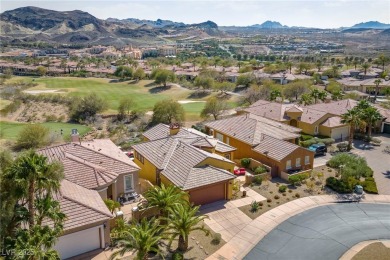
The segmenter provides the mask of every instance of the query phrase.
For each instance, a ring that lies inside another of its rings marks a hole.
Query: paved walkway
[[[243,259],[258,243],[266,235],[272,230],[280,224],[291,217],[315,207],[326,205],[334,204],[345,201],[343,197],[332,195],[325,195],[321,196],[316,196],[306,197],[286,203],[263,214],[254,220],[253,220],[222,247],[207,259],[214,260],[226,259],[230,260],[239,259]],[[382,195],[366,195],[362,202],[365,203],[390,203],[390,196]]]
[[[206,219],[205,222],[208,226],[212,230],[217,233],[220,233],[223,240],[228,241],[232,239],[235,236],[253,220],[240,210],[238,208],[249,204],[253,201],[263,201],[267,199],[249,188],[241,188],[247,190],[247,197],[239,199],[230,201],[220,201],[206,205],[201,207],[200,212],[209,216],[209,219]]]

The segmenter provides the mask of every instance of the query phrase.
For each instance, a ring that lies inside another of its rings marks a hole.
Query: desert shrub
[[[346,142],[340,142],[342,143],[338,143],[336,146],[339,150],[341,152],[347,151],[348,145]]]
[[[366,181],[361,182],[361,184],[363,188],[363,190],[369,193],[378,194],[378,192],[375,180],[372,179],[374,178],[369,177],[364,180]]]
[[[279,192],[283,193],[286,192],[287,188],[287,186],[283,185],[282,184],[279,188]]]
[[[259,208],[259,203],[255,201],[252,201],[251,206],[250,212],[251,211],[253,213],[257,212]]]
[[[365,158],[345,153],[341,153],[334,156],[327,162],[328,166],[333,168],[340,169],[340,173],[343,179],[348,179],[349,176],[352,176],[358,179],[358,178],[363,177],[372,177],[373,173],[372,169],[368,166],[366,161]],[[342,169],[339,168],[343,165]]]
[[[330,177],[326,179],[326,186],[327,186],[333,190],[339,193],[350,193],[352,192],[352,188],[348,186],[345,182],[334,177]]]
[[[255,174],[259,174],[267,172],[267,171],[266,167],[262,166],[259,166],[254,170]]]
[[[250,165],[251,159],[249,158],[242,158],[241,161],[241,165],[246,168]]]
[[[263,206],[263,202],[259,202],[259,206]]]
[[[45,117],[45,121],[48,122],[56,122],[58,119],[56,115],[50,114],[52,115],[46,115]]]
[[[286,196],[286,193],[282,193],[283,196]]]
[[[275,195],[274,198],[276,200],[277,200],[281,197],[279,195]]]
[[[300,198],[300,194],[298,193],[296,193],[295,196],[296,198]]]
[[[9,104],[1,110],[0,111],[1,115],[5,116],[6,115],[9,113],[12,113],[16,111],[21,106],[22,102],[18,100],[17,100],[13,101],[13,102]]]
[[[219,233],[215,233],[213,236],[213,238],[211,242],[212,244],[216,245],[220,244],[222,237],[221,239],[221,234]]]
[[[300,140],[301,139],[302,141],[306,141],[314,138],[313,137],[312,135],[305,134],[301,134]]]
[[[311,176],[307,173],[300,173],[302,174],[297,174],[290,176],[289,176],[288,180],[290,184],[294,185],[294,186],[299,184],[303,182],[306,179],[310,177]]]
[[[272,202],[272,199],[268,198],[267,201],[268,203]]]
[[[328,146],[332,144],[335,143],[335,139],[331,138],[327,138],[325,139],[321,139],[320,142],[326,144],[324,145]]]
[[[49,134],[50,130],[48,128],[38,124],[34,124],[36,125],[27,125],[19,132],[16,143],[18,149],[23,149],[38,148],[44,146],[49,143],[48,142]]]
[[[255,176],[253,180],[254,183],[258,185],[262,185],[261,184],[263,180],[261,176]]]
[[[182,252],[175,252],[174,254],[173,252],[172,259],[173,260],[183,260],[184,258],[184,256]]]

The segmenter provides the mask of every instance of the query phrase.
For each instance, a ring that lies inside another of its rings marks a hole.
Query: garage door
[[[191,190],[189,194],[190,196],[190,201],[194,203],[196,205],[202,205],[225,199],[225,183],[222,183],[214,185],[207,186],[207,187],[195,190]]]
[[[349,132],[349,127],[347,126],[345,127],[343,127],[332,129],[331,138],[336,139],[334,140],[339,141],[346,140],[348,138]]]
[[[60,237],[57,243],[54,248],[59,252],[61,259],[64,259],[81,254],[100,248],[100,240],[99,227],[92,228],[73,233]]]
[[[384,124],[383,133],[385,133],[390,134],[390,123],[386,123]]]

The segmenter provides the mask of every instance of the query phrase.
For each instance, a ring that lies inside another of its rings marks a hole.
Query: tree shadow
[[[384,176],[385,174],[385,177],[390,179],[390,170],[387,171],[382,173]]]
[[[112,79],[108,82],[111,83],[117,83],[121,81],[118,79]]]
[[[154,87],[148,90],[151,94],[161,93],[161,92],[169,90],[172,87],[170,86],[165,86],[167,87],[161,86],[156,86],[158,87]]]
[[[143,86],[145,86],[146,87],[150,87],[155,86],[157,85],[153,82],[152,82],[150,83],[149,83]]]
[[[127,83],[133,85],[138,83],[140,81],[135,80],[131,80]]]
[[[203,98],[211,94],[210,92],[202,91],[196,91],[192,93],[186,98],[190,99]]]

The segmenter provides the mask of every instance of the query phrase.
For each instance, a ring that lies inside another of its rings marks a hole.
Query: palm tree
[[[361,65],[364,70],[364,77],[366,77],[367,71],[370,67],[370,64],[366,63],[365,63]]]
[[[166,217],[168,214],[169,209],[170,209],[177,204],[182,204],[180,203],[187,202],[185,198],[188,198],[188,194],[184,192],[177,187],[172,185],[166,186],[163,184],[161,184],[161,187],[157,186],[154,187],[145,192],[144,197],[148,202],[148,206],[157,206],[160,212],[160,216]]]
[[[291,73],[291,72],[293,64],[292,62],[286,62],[286,65],[289,70],[290,75]]]
[[[332,92],[332,100],[341,100],[343,95],[341,90],[336,90]]]
[[[300,104],[302,104],[306,106],[307,105],[313,104],[312,103],[312,99],[313,99],[310,93],[305,93],[301,95],[300,100]]]
[[[382,119],[382,117],[377,108],[376,108],[372,106],[369,107],[363,111],[362,116],[362,118],[366,123],[368,127],[368,132],[367,134],[368,138],[371,138],[372,128],[372,126],[376,124],[376,122],[377,122]]]
[[[333,65],[335,66],[332,66],[331,71],[332,69],[332,74],[333,78],[336,78],[338,76],[338,72],[339,68],[337,65]]]
[[[164,228],[156,219],[147,220],[146,218],[143,218],[140,223],[135,223],[129,226],[124,230],[119,239],[115,242],[121,249],[113,254],[110,258],[112,260],[119,255],[122,256],[126,253],[135,250],[137,251],[136,259],[141,260],[148,259],[148,252],[153,252],[157,254],[157,255],[161,255],[161,251],[158,245],[160,240],[164,238],[162,232]]]
[[[113,214],[115,210],[116,209],[120,210],[121,206],[119,202],[117,201],[116,201],[109,199],[105,199],[104,202],[109,210]]]
[[[375,92],[375,101],[377,99],[377,95],[379,91],[379,85],[381,84],[382,80],[381,79],[377,79],[374,81],[375,87],[376,85]]]
[[[316,66],[318,70],[318,72],[320,72],[323,65],[321,60],[317,60],[316,62]]]
[[[188,240],[189,236],[192,231],[199,230],[205,232],[208,236],[210,232],[204,226],[199,224],[205,219],[209,217],[205,215],[197,215],[200,206],[192,207],[186,205],[178,204],[171,208],[169,212],[169,223],[167,227],[168,230],[167,233],[170,237],[171,242],[177,237],[179,237],[178,246],[178,250],[185,252],[188,248]]]
[[[352,63],[354,65],[355,71],[357,68],[358,63],[359,65],[359,61],[355,59]]]
[[[352,149],[352,145],[354,134],[356,127],[361,125],[361,114],[359,110],[360,109],[354,108],[352,109],[347,111],[346,113],[341,115],[341,123],[345,124],[349,124],[350,128],[349,134],[348,147],[349,150]]]
[[[282,94],[280,90],[276,89],[274,90],[272,90],[270,94],[270,101],[276,101],[277,98],[280,97],[282,98],[282,103],[283,101]]]
[[[359,101],[356,107],[357,109],[362,111],[370,107],[372,105],[366,100],[363,100]]]
[[[36,198],[45,194],[51,194],[59,190],[60,185],[60,181],[63,177],[62,166],[58,163],[48,163],[47,158],[42,155],[37,154],[35,151],[31,150],[19,157],[9,168],[7,173],[8,177],[13,179],[17,188],[16,193],[22,194],[26,192],[28,211],[29,226],[31,227],[36,224],[34,207]]]
[[[387,62],[390,60],[389,57],[388,57],[383,54],[381,54],[378,58],[378,63],[382,65],[382,70],[384,73],[384,68]]]
[[[318,99],[322,101],[326,100],[327,94],[325,91],[321,91],[315,88],[313,89],[312,90],[310,94],[313,99],[314,97],[315,104],[316,104]]]

